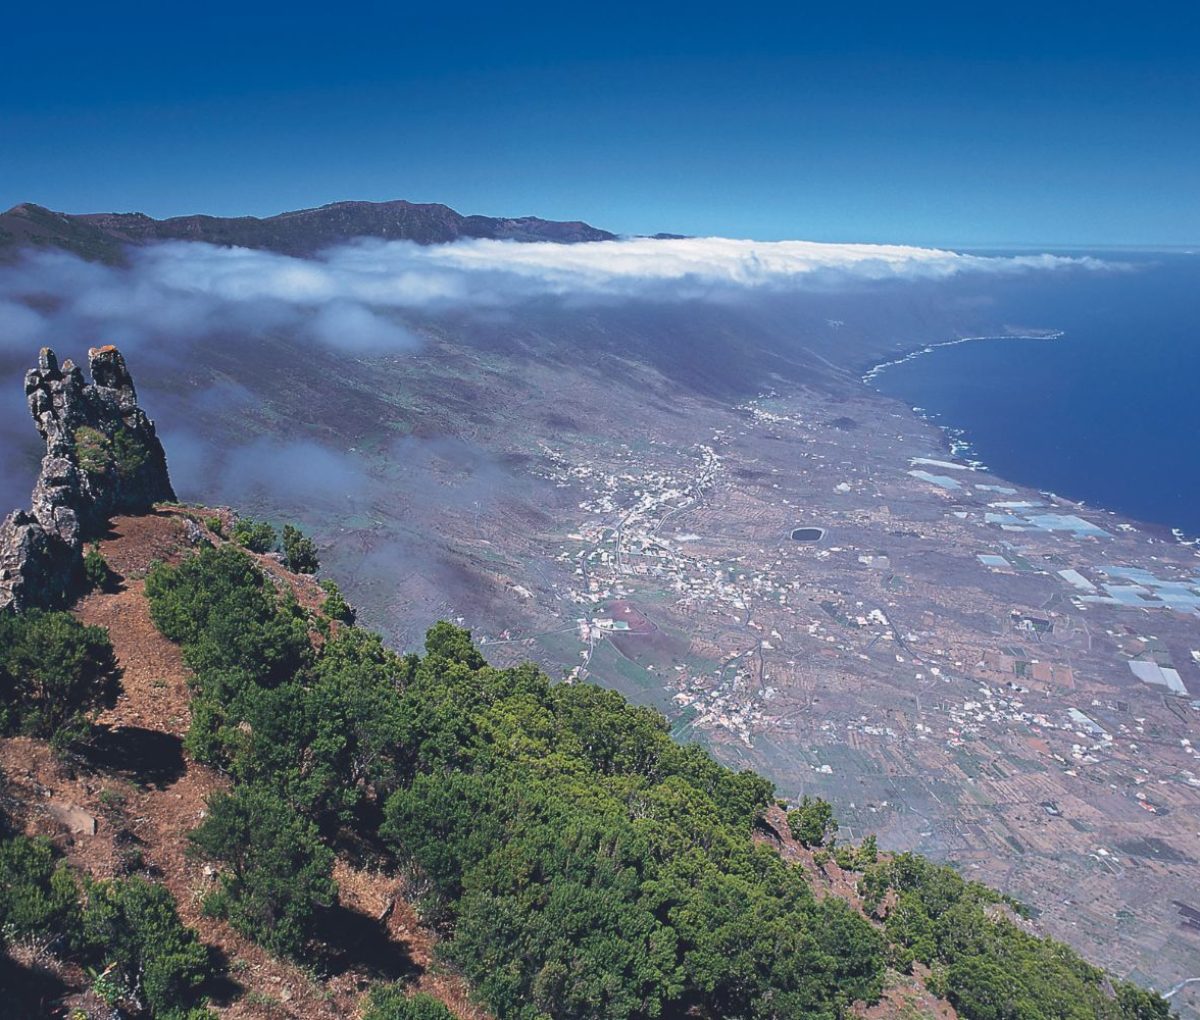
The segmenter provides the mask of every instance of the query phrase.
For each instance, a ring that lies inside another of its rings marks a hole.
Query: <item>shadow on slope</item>
[[[99,770],[119,773],[145,786],[165,787],[175,782],[183,775],[185,768],[181,738],[172,734],[135,726],[99,728],[85,754],[86,763]]]
[[[385,919],[377,919],[340,904],[325,913],[321,923],[318,935],[324,945],[323,964],[329,975],[339,975],[351,970],[365,973],[378,980],[394,981],[418,976],[423,970],[413,959],[406,945],[390,938]]]

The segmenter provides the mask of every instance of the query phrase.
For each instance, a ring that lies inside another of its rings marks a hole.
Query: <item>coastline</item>
[[[910,404],[901,397],[885,394],[874,383],[886,369],[915,360],[939,349],[977,341],[1028,340],[1058,341],[1066,335],[1066,330],[1047,330],[1034,333],[967,336],[929,344],[898,357],[872,365],[860,378],[877,395],[903,404],[920,419],[939,431],[945,442],[947,453],[972,469],[994,473],[989,465],[979,457],[964,427],[940,422],[941,412]],[[1191,536],[1183,529],[1168,522],[1143,520],[1118,509],[1089,503],[1006,475],[1003,480],[1028,490],[1038,492],[1047,497],[1120,519],[1142,531],[1157,535],[1161,540],[1194,549],[1200,557],[1200,536]]]
[[[861,381],[869,385],[886,369],[900,364],[907,363],[941,348],[955,346],[969,342],[1007,340],[1040,340],[1051,341],[1058,340],[1065,336],[1065,330],[1047,330],[1034,333],[1016,334],[993,334],[962,337],[930,344],[899,357],[875,364],[861,376]]]

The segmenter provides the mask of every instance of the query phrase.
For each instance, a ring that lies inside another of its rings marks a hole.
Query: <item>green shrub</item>
[[[303,620],[285,610],[273,586],[249,557],[233,545],[204,549],[175,568],[158,562],[147,575],[146,592],[154,621],[163,635],[184,645],[189,665],[199,673],[225,671],[251,677],[259,684],[271,685],[291,676],[309,658],[311,650]]]
[[[79,426],[74,434],[76,458],[80,468],[88,475],[99,476],[106,472],[110,463],[110,443],[108,438],[103,432],[87,426]]]
[[[840,846],[833,850],[833,859],[837,863],[838,867],[844,870],[854,870],[856,863],[856,858],[853,849],[847,846]]]
[[[878,859],[878,850],[876,837],[872,834],[865,837],[855,853],[855,866],[857,870],[862,870],[877,863]]]
[[[903,969],[915,959],[930,965],[937,991],[948,998],[964,1020],[1156,1020],[1169,1017],[1169,1002],[1129,983],[1111,980],[1062,944],[1032,936],[1015,925],[1003,912],[1008,902],[997,893],[976,882],[968,882],[950,868],[906,852],[868,869],[860,886],[869,905],[889,887],[898,895],[885,923],[894,962]]]
[[[313,659],[306,622],[295,603],[281,598],[250,556],[233,544],[204,549],[176,567],[157,563],[146,578],[146,591],[154,621],[164,635],[182,644],[185,660],[195,673],[190,726],[187,742],[189,753],[204,763],[224,767],[240,738],[238,727],[261,699],[256,692],[289,682]],[[304,737],[297,732],[289,745]]]
[[[146,447],[125,428],[119,428],[114,432],[111,442],[111,455],[113,467],[119,479],[128,479],[136,477],[143,469],[147,460]]]
[[[838,826],[831,805],[823,799],[810,797],[806,795],[798,808],[787,814],[792,837],[807,847],[824,847],[827,838],[837,831]]]
[[[315,545],[311,538],[305,537],[300,530],[289,524],[284,526],[282,541],[285,562],[289,569],[296,573],[307,574],[314,574],[319,569],[319,560]]]
[[[355,619],[355,611],[345,598],[336,582],[331,579],[325,579],[319,584],[327,595],[322,605],[322,611],[329,619],[334,620],[347,624],[352,624]]]
[[[76,459],[81,469],[90,476],[95,477],[108,474],[111,470],[121,480],[133,478],[144,468],[147,458],[145,446],[129,430],[119,426],[111,436],[88,426],[80,426],[74,433]]]
[[[321,843],[316,826],[269,788],[241,785],[231,793],[218,793],[209,801],[207,817],[189,837],[197,853],[223,866],[219,889],[206,900],[206,909],[226,919],[239,931],[275,952],[299,957],[313,934],[318,911],[335,903],[338,890],[331,877],[333,854]]]
[[[268,522],[257,522],[249,518],[239,518],[234,525],[231,539],[237,544],[253,552],[262,554],[275,550],[277,543],[277,536],[274,528]]]
[[[367,1005],[362,1015],[362,1020],[456,1020],[455,1015],[441,1001],[426,993],[407,994],[400,984],[374,987],[367,997]]]
[[[0,842],[0,950],[6,944],[32,939],[49,943],[60,950],[72,945],[78,937],[79,917],[76,885],[64,863],[56,863],[49,841],[18,836]]]
[[[302,752],[308,761],[305,791],[309,811],[320,820],[328,811],[346,823],[370,791],[380,800],[396,787],[406,726],[398,691],[406,671],[403,660],[385,647],[376,635],[354,628],[345,628],[324,644],[302,696],[309,727]]]
[[[179,919],[173,899],[165,887],[138,879],[84,882],[81,905],[79,887],[65,863],[56,862],[50,844],[45,840],[16,837],[0,841],[0,946],[25,941],[39,942],[61,957],[90,965],[94,990],[112,1005],[120,1004],[159,1020],[209,1020],[208,1010],[193,1008],[197,989],[213,972],[209,951]]]
[[[105,629],[85,626],[68,613],[33,610],[20,614],[0,614],[0,698],[8,730],[53,741],[60,748],[86,736],[95,713],[113,699],[117,691],[116,660]]]
[[[112,582],[112,573],[99,548],[99,543],[93,543],[83,558],[84,577],[86,590],[91,591],[105,591]]]
[[[454,930],[443,951],[499,1017],[600,1016],[638,1020],[658,1015],[833,1017],[858,998],[872,1000],[882,988],[883,940],[860,915],[837,903],[817,904],[801,871],[752,841],[753,821],[773,796],[769,782],[722,768],[699,748],[675,745],[661,716],[587,684],[554,686],[532,666],[497,671],[486,664],[464,631],[442,623],[429,632],[426,658],[407,667],[400,694],[403,765],[401,785],[387,801],[381,835],[428,883],[427,911]]]
[[[181,924],[173,898],[165,887],[137,878],[87,883],[82,921],[82,942],[123,999],[144,1004],[152,1017],[186,1017],[200,985],[214,973],[209,951],[198,939],[195,932]]]
[[[902,854],[880,861],[874,842],[832,849],[837,823],[827,801],[806,797],[788,819],[794,835],[813,848],[818,863],[832,855],[863,872],[859,890],[868,909],[894,902],[883,927],[874,926],[838,896],[817,900],[803,872],[754,839],[754,825],[775,794],[763,777],[722,767],[699,747],[674,743],[663,716],[588,684],[554,685],[532,664],[502,670],[489,666],[465,631],[443,622],[427,634],[424,656],[396,657],[374,635],[346,626],[313,655],[305,623],[292,598],[281,597],[243,551],[230,546],[202,552],[177,568],[156,567],[147,582],[154,618],[165,634],[181,642],[197,677],[189,744],[230,770],[236,786],[212,799],[207,817],[191,838],[196,852],[221,865],[220,883],[206,905],[273,951],[299,955],[337,893],[321,829],[354,828],[366,842],[378,836],[424,885],[423,908],[447,930],[440,950],[500,1020],[543,1020],[547,1016],[636,1020],[687,1015],[789,1020],[834,1020],[881,995],[885,966],[928,962],[931,984],[948,995],[964,1020],[1158,1020],[1167,1016],[1166,1001],[1126,983],[1111,981],[1062,945],[1032,937],[1006,919],[1004,898],[918,856]],[[395,986],[376,991],[366,1005],[371,1020],[386,1020],[421,1007]]]

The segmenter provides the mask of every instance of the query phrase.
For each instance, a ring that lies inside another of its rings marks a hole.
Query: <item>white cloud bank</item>
[[[31,253],[16,265],[0,269],[0,349],[47,339],[100,339],[133,347],[150,338],[179,340],[285,334],[356,354],[409,349],[419,341],[402,322],[403,311],[502,307],[541,297],[578,301],[644,298],[662,301],[727,300],[762,291],[786,292],[897,281],[940,280],[964,274],[1001,274],[1109,267],[1096,259],[1043,255],[987,257],[909,246],[695,238],[654,240],[637,238],[573,245],[476,240],[424,247],[408,242],[362,241],[325,251],[312,260],[193,242],[172,242],[131,251],[128,267],[101,266],[55,250]]]
[[[947,250],[894,245],[821,243],[802,241],[761,242],[715,237],[656,240],[641,238],[567,246],[540,243],[528,244],[483,240],[427,249],[423,256],[429,263],[462,271],[501,271],[523,279],[536,280],[549,292],[626,293],[628,285],[690,282],[702,286],[728,286],[738,288],[797,288],[820,277],[866,280],[943,278],[965,272],[1010,272],[1101,264],[1097,260],[1045,255],[987,257],[962,254]]]

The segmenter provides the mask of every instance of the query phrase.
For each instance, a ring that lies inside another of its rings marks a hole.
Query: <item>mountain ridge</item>
[[[413,203],[402,199],[384,202],[340,201],[312,208],[286,211],[269,217],[224,217],[196,214],[157,219],[140,212],[108,212],[76,214],[55,211],[33,203],[19,203],[0,215],[0,260],[13,258],[25,248],[60,248],[88,259],[107,262],[123,261],[126,248],[172,240],[188,240],[271,251],[306,258],[323,249],[355,239],[408,240],[420,244],[445,243],[464,238],[572,244],[614,239],[617,235],[581,221],[555,221],[533,216],[509,217],[465,215],[441,203]]]

